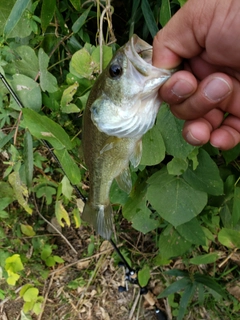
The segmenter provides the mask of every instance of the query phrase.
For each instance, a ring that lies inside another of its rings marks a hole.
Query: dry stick
[[[51,223],[42,215],[38,209],[38,208],[35,197],[33,197],[33,199],[36,211],[41,218],[55,230],[64,240],[67,244],[74,252],[76,254],[78,253],[75,249],[62,233]]]
[[[48,295],[53,282],[54,276],[53,274],[50,280],[49,285],[47,289],[46,293],[44,297],[44,300],[41,307],[41,312],[38,317],[37,320],[41,320],[42,318],[42,317],[46,303],[47,299],[48,299]]]
[[[138,293],[136,297],[133,305],[130,312],[128,320],[131,320],[135,311],[136,308],[139,300],[140,298],[140,290],[139,288]]]

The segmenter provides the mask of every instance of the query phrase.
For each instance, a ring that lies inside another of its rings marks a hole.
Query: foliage
[[[82,116],[89,92],[97,76],[107,64],[118,47],[127,41],[134,32],[150,43],[160,27],[165,25],[171,16],[186,1],[148,0],[113,2],[110,8],[107,2],[101,1],[48,0],[2,0],[0,4],[0,71],[5,77],[21,101],[23,108],[0,82],[0,149],[2,158],[0,189],[0,236],[2,243],[0,250],[0,264],[3,279],[9,286],[9,290],[0,290],[0,298],[12,290],[10,286],[24,284],[20,294],[24,301],[23,312],[40,314],[42,298],[39,294],[40,283],[32,270],[26,280],[27,271],[33,264],[44,279],[52,266],[65,261],[53,252],[58,248],[40,231],[44,221],[38,214],[40,206],[44,216],[51,220],[53,211],[61,228],[72,225],[78,228],[81,223],[78,200],[71,184],[76,185],[86,196],[87,175],[81,152],[81,138]],[[205,289],[217,302],[223,300],[236,305],[236,300],[229,298],[223,288],[226,280],[221,277],[222,267],[217,267],[221,261],[240,248],[239,236],[240,222],[239,146],[229,151],[221,152],[209,145],[199,148],[188,145],[183,139],[181,133],[183,122],[172,115],[167,105],[162,105],[155,126],[143,137],[143,157],[137,170],[132,169],[133,189],[129,197],[114,184],[111,189],[111,199],[114,204],[122,207],[122,214],[140,233],[153,235],[156,242],[156,255],[139,273],[140,284],[145,287],[149,279],[151,268],[170,266],[181,255],[184,272],[173,269],[165,274],[166,288],[160,295],[178,303],[176,317],[181,320],[188,309],[189,303],[203,303]],[[62,169],[55,160],[50,162],[43,140],[51,145]],[[91,236],[87,254],[92,255],[94,249],[94,240]],[[121,219],[116,217],[117,232],[121,230]],[[27,253],[31,246],[35,252],[29,259]],[[206,269],[211,271],[215,279],[204,273]],[[105,22],[101,21],[104,7],[106,11]],[[230,271],[233,278],[240,276],[234,271]],[[232,264],[226,259],[227,266],[232,270]],[[30,241],[26,244],[23,239],[26,235]],[[201,267],[206,264],[210,269]],[[127,257],[128,252],[122,250]]]

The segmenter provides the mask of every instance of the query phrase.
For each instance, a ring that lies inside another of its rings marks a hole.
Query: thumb
[[[215,7],[216,1],[198,0],[188,0],[186,4],[172,17],[164,28],[158,32],[153,41],[153,65],[160,68],[167,68],[167,69],[175,67],[180,64],[183,58],[191,58],[201,53],[203,49],[207,32],[210,25]]]

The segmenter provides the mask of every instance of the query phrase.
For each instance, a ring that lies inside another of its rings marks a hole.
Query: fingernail
[[[202,142],[194,137],[191,132],[192,131],[188,131],[188,132],[185,137],[187,142],[193,145],[198,146],[202,145]]]
[[[188,82],[184,80],[178,80],[174,85],[171,91],[173,94],[179,98],[186,98],[190,96],[194,91],[194,87]]]
[[[227,81],[224,80],[224,79],[217,77],[212,80],[211,80],[204,89],[203,92],[207,99],[213,102],[217,102],[220,101],[226,97],[231,93],[231,88]]]

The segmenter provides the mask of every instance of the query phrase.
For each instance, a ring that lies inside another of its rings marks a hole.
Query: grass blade
[[[158,31],[158,28],[152,11],[148,1],[146,0],[142,0],[141,6],[143,15],[150,33],[151,33],[152,37],[154,37]]]

